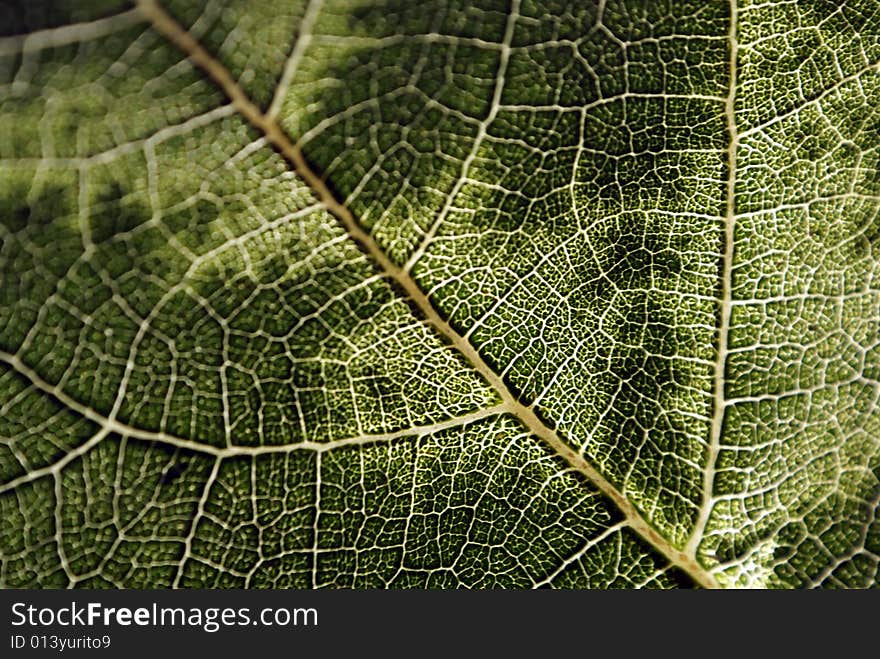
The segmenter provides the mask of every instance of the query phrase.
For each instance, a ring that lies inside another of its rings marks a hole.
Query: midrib
[[[329,188],[308,164],[301,151],[272,116],[263,113],[250,99],[223,65],[203,48],[156,0],[137,0],[137,7],[154,28],[180,49],[217,84],[243,118],[264,134],[267,140],[289,163],[330,213],[340,221],[350,235],[373,260],[378,268],[395,282],[430,325],[447,339],[470,364],[496,390],[504,405],[530,432],[543,440],[574,469],[586,477],[598,489],[615,503],[625,518],[626,524],[647,541],[672,564],[685,572],[702,588],[719,588],[718,582],[697,561],[693,552],[685,552],[674,546],[645,519],[631,502],[590,463],[567,444],[552,427],[543,422],[531,408],[520,402],[500,376],[488,365],[478,351],[442,317],[408,272],[396,265],[370,235],[362,228],[348,208],[337,200]]]

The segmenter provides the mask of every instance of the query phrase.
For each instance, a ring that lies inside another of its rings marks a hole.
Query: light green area
[[[866,0],[737,3],[690,0],[602,2],[335,0],[289,3],[230,1],[170,2],[167,9],[223,64],[255,103],[267,109],[287,69],[279,121],[340,200],[520,398],[615,485],[672,546],[689,547],[724,587],[867,587],[878,581],[880,474],[880,293],[877,286],[880,10]],[[497,405],[500,398],[449,343],[432,331],[278,155],[229,105],[223,94],[160,35],[115,7],[48,4],[27,10],[0,49],[0,586],[367,587],[672,587],[692,584],[622,521],[622,513]],[[721,309],[731,312],[723,392],[713,390]],[[731,298],[720,301],[725,225],[734,233]],[[735,96],[731,114],[731,21],[736,19]],[[24,33],[54,27],[54,48]],[[738,136],[734,172],[728,171],[731,122]],[[728,218],[728,182],[734,183],[733,216]]]

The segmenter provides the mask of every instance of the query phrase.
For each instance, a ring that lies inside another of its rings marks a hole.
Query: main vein
[[[722,254],[720,270],[719,317],[713,385],[713,412],[710,424],[706,464],[703,474],[702,502],[690,537],[684,549],[690,556],[695,557],[711,513],[713,504],[713,491],[717,460],[720,448],[726,404],[725,397],[725,376],[732,305],[732,274],[734,243],[736,162],[739,140],[735,111],[738,46],[737,34],[738,28],[738,13],[737,0],[730,0],[729,55],[729,87],[725,105],[725,114],[729,138],[727,156],[726,206],[722,234]]]
[[[350,235],[383,273],[395,282],[428,323],[454,346],[498,393],[504,406],[533,434],[543,440],[575,470],[584,476],[617,505],[631,528],[651,544],[673,564],[689,575],[696,583],[705,588],[719,588],[718,583],[697,561],[692,553],[687,553],[674,546],[645,519],[630,501],[591,464],[564,441],[555,430],[540,419],[533,409],[520,401],[503,380],[485,361],[478,351],[439,314],[427,296],[408,273],[393,262],[368,232],[364,230],[347,207],[339,202],[325,183],[308,164],[300,149],[269,113],[263,113],[250,99],[223,65],[203,48],[185,29],[154,0],[137,0],[138,8],[154,27],[180,49],[218,85],[244,119],[264,134],[267,140],[292,166],[330,213],[340,221]]]

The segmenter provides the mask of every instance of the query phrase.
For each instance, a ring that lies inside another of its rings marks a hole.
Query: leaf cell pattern
[[[880,198],[880,6],[871,1],[564,1],[229,0],[68,3],[60,0],[0,8],[0,587],[359,587],[404,588],[871,587],[878,583],[880,300],[875,242]]]

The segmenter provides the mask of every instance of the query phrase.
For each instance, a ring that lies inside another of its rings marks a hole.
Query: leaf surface
[[[0,45],[0,483],[0,583],[5,586],[276,587],[476,587],[873,586],[878,565],[878,323],[877,258],[880,11],[873,3],[622,2],[427,2],[331,0],[277,4],[229,0],[67,8],[51,4],[18,14]]]

